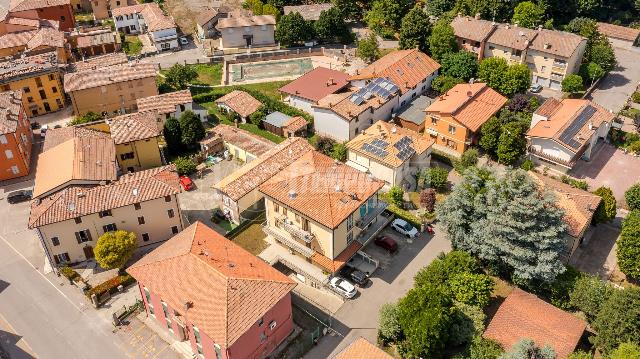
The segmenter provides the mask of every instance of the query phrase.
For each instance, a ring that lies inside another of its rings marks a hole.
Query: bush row
[[[131,275],[126,274],[124,275],[119,275],[104,282],[90,289],[85,293],[87,297],[91,298],[92,294],[97,294],[95,295],[99,297],[105,293],[109,292],[111,294],[117,292],[117,287],[121,285],[124,287],[128,286],[130,284],[135,282],[135,280]]]

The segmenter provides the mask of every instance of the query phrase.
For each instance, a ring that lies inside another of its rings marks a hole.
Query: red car
[[[378,236],[374,241],[375,244],[380,247],[386,250],[390,253],[394,253],[398,251],[398,246],[396,241],[390,237],[386,236]]]
[[[189,191],[193,189],[194,185],[192,181],[189,177],[182,175],[184,176],[180,176],[179,181],[181,186],[185,191]]]

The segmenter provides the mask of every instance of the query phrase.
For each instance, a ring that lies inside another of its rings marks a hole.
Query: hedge
[[[403,219],[414,226],[420,231],[423,221],[421,219],[414,215],[410,212],[399,207],[391,203],[389,199],[387,193],[381,193],[380,196],[384,201],[388,203],[387,210],[392,213],[396,215],[396,217]]]
[[[73,281],[77,281],[80,276],[75,270],[67,266],[65,266],[60,268],[60,273],[69,280]]]
[[[134,278],[128,274],[120,275],[110,279],[92,288],[85,293],[87,297],[91,298],[92,294],[96,294],[99,298],[103,294],[108,292],[112,294],[117,292],[117,287],[121,285],[124,287],[128,286],[130,284],[135,282]]]

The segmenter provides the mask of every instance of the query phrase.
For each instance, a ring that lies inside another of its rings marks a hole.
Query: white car
[[[43,139],[46,135],[47,130],[48,132],[49,127],[48,125],[42,125],[40,128],[40,135]]]
[[[399,218],[397,218],[392,222],[391,227],[398,232],[409,238],[413,238],[417,236],[418,234],[418,230],[414,227],[404,220]]]
[[[357,290],[353,284],[342,278],[338,277],[335,277],[330,280],[329,284],[333,290],[337,292],[346,298],[349,299],[353,298],[356,294]]]
[[[180,44],[183,45],[188,45],[189,43],[188,39],[185,37],[180,37],[179,40]]]

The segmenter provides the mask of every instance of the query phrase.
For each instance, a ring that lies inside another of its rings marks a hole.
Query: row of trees
[[[313,22],[305,20],[302,15],[296,12],[285,15],[280,18],[277,24],[275,34],[276,39],[284,46],[300,45],[311,40],[316,39],[326,43],[331,43],[336,42],[346,44],[353,42],[354,38],[347,25],[340,11],[336,7],[328,10],[322,11],[318,20]]]
[[[164,124],[163,133],[169,152],[174,155],[179,155],[198,146],[198,142],[203,139],[206,133],[204,126],[199,117],[194,113],[190,111],[186,111],[181,114],[180,119],[177,119],[173,117],[169,118]]]
[[[621,271],[628,276],[640,281],[640,183],[632,186],[625,193],[625,200],[630,211],[626,218],[623,221],[621,234],[617,242],[616,252],[618,265]]]

